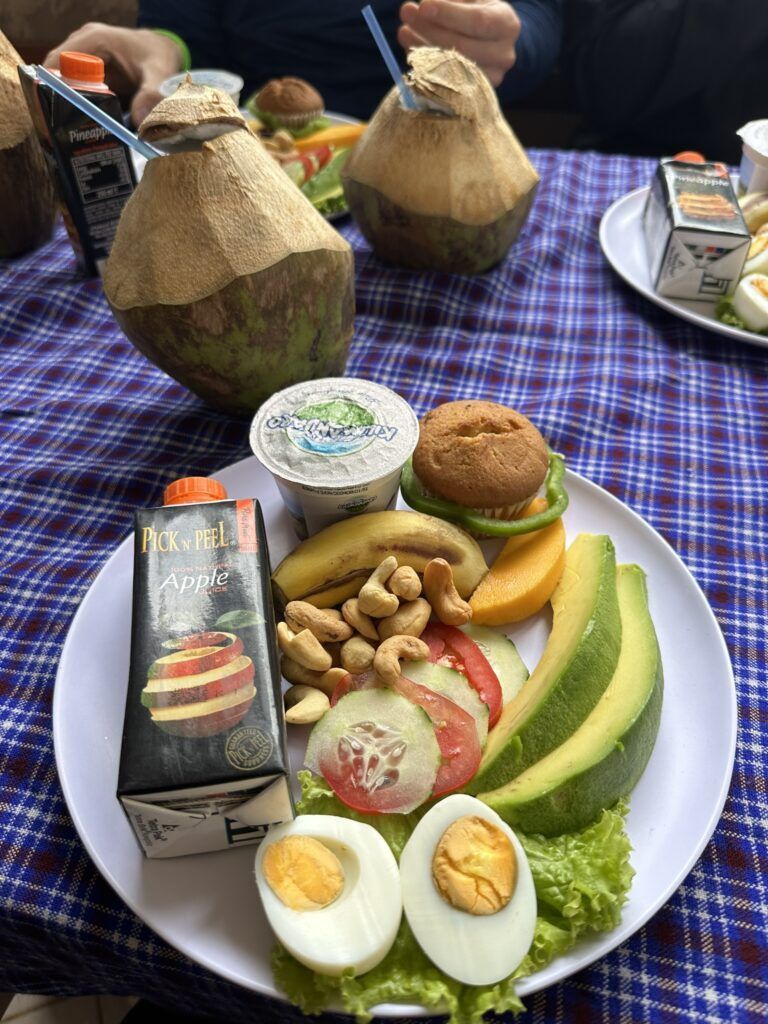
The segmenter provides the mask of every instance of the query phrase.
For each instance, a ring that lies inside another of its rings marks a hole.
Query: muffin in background
[[[527,417],[502,404],[477,400],[461,400],[442,404],[426,414],[420,422],[420,437],[412,458],[413,470],[424,488],[434,496],[457,503],[487,517],[498,519],[514,519],[525,509],[545,480],[549,457],[546,443],[538,430]]]
[[[293,77],[283,77],[269,80],[254,96],[252,102],[261,117],[273,129],[283,126],[291,130],[297,130],[305,127],[322,116],[324,112],[324,100],[317,90],[305,80]]]

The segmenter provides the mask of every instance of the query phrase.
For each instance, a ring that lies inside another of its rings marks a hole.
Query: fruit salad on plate
[[[363,1021],[378,1003],[416,1003],[450,1014],[452,1022],[480,1022],[484,1013],[522,1010],[514,982],[540,969],[588,934],[616,927],[634,875],[624,823],[628,798],[652,752],[660,718],[663,681],[658,643],[648,608],[645,574],[637,565],[617,565],[613,542],[604,534],[579,534],[568,543],[560,515],[568,502],[561,477],[544,499],[533,493],[517,518],[480,517],[511,529],[489,568],[481,545],[455,522],[418,512],[377,512],[334,524],[299,544],[276,568],[272,577],[282,616],[278,629],[288,724],[309,727],[297,819],[270,831],[256,858],[256,882],[278,943],[272,956],[276,984],[306,1013],[339,1004]],[[530,672],[504,630],[552,605],[552,623],[542,656]],[[465,413],[520,431],[519,415],[489,403],[467,403]],[[480,438],[459,418],[452,430],[465,455]],[[523,488],[542,486],[552,464],[536,455],[537,473]],[[419,444],[438,444],[423,429],[412,462],[426,466]],[[498,499],[498,509],[508,508],[509,489]],[[442,479],[442,493],[460,493]],[[455,499],[446,508],[455,520]]]

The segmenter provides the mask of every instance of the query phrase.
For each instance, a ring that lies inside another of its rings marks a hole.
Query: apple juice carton
[[[260,507],[256,500],[227,500],[222,484],[202,477],[177,481],[166,490],[164,507],[136,512],[131,655],[117,793],[146,857],[171,857],[260,842],[270,825],[291,820],[293,812],[271,592],[269,558]]]
[[[134,191],[136,179],[129,147],[102,127],[39,79],[32,67],[22,66],[19,70],[21,85],[47,162],[55,180],[65,225],[81,270],[88,275],[100,274],[111,247],[123,207]],[[104,62],[94,55],[64,51],[60,57],[60,74],[66,83],[116,120],[123,121],[120,100],[104,83]]]
[[[751,237],[742,216],[726,166],[721,163],[696,163],[664,158],[658,165],[643,212],[642,220],[651,281],[657,294],[671,298],[711,301],[732,294],[736,287],[746,259]]]

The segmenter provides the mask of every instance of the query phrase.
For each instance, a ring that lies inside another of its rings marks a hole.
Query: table
[[[348,372],[394,386],[421,414],[437,402],[457,397],[484,397],[510,404],[531,416],[573,468],[606,487],[646,518],[679,552],[704,590],[721,624],[733,659],[739,696],[740,740],[731,792],[713,841],[675,896],[644,929],[592,968],[529,999],[522,1022],[761,1022],[768,1019],[768,813],[766,786],[768,702],[766,656],[768,532],[768,396],[766,351],[697,329],[648,303],[616,278],[601,256],[596,235],[601,214],[614,198],[651,180],[652,161],[550,151],[531,153],[543,179],[529,222],[506,263],[484,276],[466,279],[383,268],[349,222],[340,227],[355,249],[358,314]],[[129,911],[97,873],[72,827],[57,779],[52,748],[51,700],[58,656],[79,602],[110,552],[130,532],[132,509],[158,503],[165,483],[180,475],[210,473],[248,454],[247,421],[213,411],[145,360],[123,336],[110,315],[97,280],[76,279],[72,252],[60,228],[54,240],[36,253],[0,265],[0,512],[4,553],[0,562],[0,951],[0,989],[65,994],[104,992],[140,995],[198,1012],[221,1012],[230,1021],[304,1020],[280,1004],[266,1002],[202,970],[165,944]]]

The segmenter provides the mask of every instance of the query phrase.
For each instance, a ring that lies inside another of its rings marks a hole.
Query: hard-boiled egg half
[[[401,920],[402,904],[400,880],[395,857],[381,835],[369,825],[330,815],[301,815],[291,822],[271,828],[257,850],[255,865],[256,881],[265,912],[276,937],[295,958],[319,974],[337,976],[350,967],[356,976],[377,966],[392,946]]]
[[[416,826],[401,855],[400,868],[404,910],[410,926],[421,948],[436,966],[452,978],[469,985],[491,985],[510,975],[522,961],[532,942],[537,914],[535,889],[526,854],[514,833],[493,810],[472,796],[457,794],[448,796],[432,807]]]
[[[755,273],[768,274],[768,232],[761,230],[753,237],[743,269],[742,276],[746,276]]]
[[[750,330],[758,332],[768,329],[768,276],[758,273],[754,273],[740,279],[733,297],[733,310],[744,322]]]

